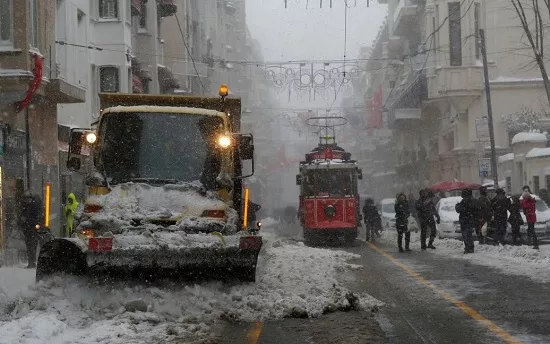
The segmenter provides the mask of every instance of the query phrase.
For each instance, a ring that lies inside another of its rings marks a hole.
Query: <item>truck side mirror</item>
[[[67,160],[67,168],[72,171],[79,171],[81,167],[81,162],[80,158],[76,157],[72,157]]]
[[[80,155],[81,155],[82,151],[82,148],[84,140],[84,131],[79,130],[75,129],[72,129],[70,133],[69,152],[69,154]]]
[[[362,170],[360,169],[358,169],[358,180],[362,180],[363,178]]]
[[[300,175],[296,175],[296,185],[301,185],[302,183],[302,176]]]
[[[242,160],[249,160],[253,159],[254,149],[253,139],[252,135],[248,136],[242,135],[241,137],[240,135],[239,146],[240,156]]]

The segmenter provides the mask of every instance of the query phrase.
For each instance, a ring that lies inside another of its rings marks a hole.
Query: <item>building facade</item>
[[[35,0],[17,1],[4,1],[0,9],[0,110],[1,116],[0,135],[0,248],[6,261],[17,256],[17,251],[23,248],[18,220],[20,199],[24,191],[28,190],[37,195],[43,196],[46,183],[50,184],[53,190],[57,190],[59,182],[58,173],[59,160],[55,143],[57,139],[57,105],[65,103],[82,103],[85,99],[85,90],[71,80],[60,77],[56,71],[56,46],[55,29],[56,7],[55,3]],[[60,233],[60,196],[53,192],[51,202],[51,228],[54,233]]]
[[[500,0],[462,2],[458,1],[424,0],[387,0],[388,8],[388,19],[387,60],[393,65],[385,70],[388,75],[383,78],[384,83],[389,82],[390,93],[385,101],[389,128],[393,129],[392,143],[397,153],[396,172],[397,188],[404,191],[413,190],[440,181],[454,178],[470,182],[482,182],[486,177],[480,176],[478,160],[490,157],[489,141],[486,130],[481,130],[487,114],[487,108],[479,32],[484,31],[486,37],[490,85],[491,89],[495,138],[498,156],[511,151],[511,139],[503,122],[504,117],[519,112],[524,105],[538,112],[547,113],[548,107],[539,70],[521,68],[531,62],[528,54],[517,54],[518,42],[525,42],[525,37],[514,9]]]

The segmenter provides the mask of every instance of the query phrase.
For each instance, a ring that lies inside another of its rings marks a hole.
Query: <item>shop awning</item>
[[[177,11],[177,7],[173,2],[173,0],[156,0],[158,13],[161,17],[165,17],[174,15]]]
[[[143,0],[132,0],[131,5],[131,11],[132,16],[137,16],[141,14],[141,11]]]

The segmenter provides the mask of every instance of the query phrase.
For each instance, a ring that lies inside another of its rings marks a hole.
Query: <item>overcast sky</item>
[[[278,61],[283,60],[322,59],[342,59],[344,52],[344,0],[333,0],[333,9],[329,8],[329,0],[323,0],[323,9],[319,8],[320,0],[309,0],[309,8],[305,10],[308,0],[288,0],[288,9],[284,8],[284,0],[246,0],[248,25],[252,36],[260,42],[265,59]],[[348,0],[348,23],[347,58],[356,58],[360,47],[370,45],[375,38],[387,12],[387,6],[378,4],[378,0],[370,0],[370,7],[367,7],[367,0]]]

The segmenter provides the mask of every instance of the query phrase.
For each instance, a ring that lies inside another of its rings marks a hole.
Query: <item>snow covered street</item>
[[[463,259],[472,263],[499,269],[504,274],[524,276],[540,282],[550,282],[550,245],[541,245],[539,250],[535,250],[530,246],[514,246],[508,245],[504,246],[480,245],[475,241],[475,254],[463,255],[464,246],[462,241],[453,239],[436,239],[435,243],[436,249],[432,253],[452,258]],[[382,238],[383,242],[394,246],[397,250],[397,235],[396,231],[385,231]],[[420,250],[420,233],[411,233],[411,248]]]
[[[347,262],[360,256],[344,251],[305,247],[302,243],[288,241],[266,232],[264,247],[260,256],[258,271],[258,280],[256,284],[226,285],[214,282],[200,285],[171,285],[160,287],[121,284],[95,285],[72,277],[66,278],[57,277],[34,285],[34,271],[15,267],[0,268],[0,344],[25,343],[139,343],[192,342],[214,336],[218,326],[227,321],[261,321],[295,317],[316,317],[326,313],[350,308],[368,310],[382,306],[381,302],[363,293],[351,294],[337,277],[362,267]]]

